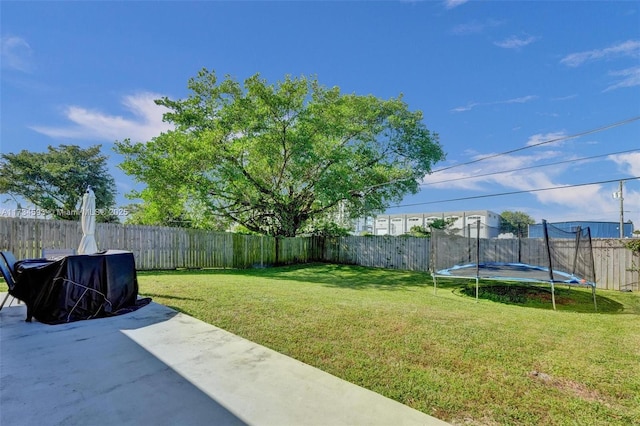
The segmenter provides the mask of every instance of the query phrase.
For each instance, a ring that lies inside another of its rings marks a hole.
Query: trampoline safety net
[[[527,238],[497,238],[500,230],[478,222],[462,230],[431,230],[431,270],[434,275],[443,276],[526,281],[562,282],[595,287],[596,280],[590,233],[589,228],[583,229],[578,228],[571,233],[549,225],[543,220],[544,238],[531,239]]]

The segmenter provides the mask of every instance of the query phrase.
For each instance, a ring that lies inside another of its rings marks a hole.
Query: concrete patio
[[[0,311],[0,424],[9,426],[26,425],[215,425],[238,424],[263,425],[442,425],[446,423],[269,349],[156,303],[122,316],[56,325],[25,322],[26,310],[24,305],[14,303]]]

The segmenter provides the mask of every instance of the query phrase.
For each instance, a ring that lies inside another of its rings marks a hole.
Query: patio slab
[[[55,325],[25,322],[26,308],[15,303],[0,312],[0,424],[5,425],[204,425],[443,425],[447,423],[286,356],[154,302],[134,312],[115,317]]]

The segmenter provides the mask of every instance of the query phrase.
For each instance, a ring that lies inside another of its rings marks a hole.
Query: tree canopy
[[[120,168],[147,185],[145,189],[131,195],[159,205],[194,203],[207,214],[239,224],[252,231],[275,236],[296,236],[310,220],[345,212],[354,217],[382,210],[392,202],[399,202],[406,193],[417,193],[419,181],[444,154],[436,135],[425,128],[421,111],[411,112],[401,97],[384,100],[368,95],[343,94],[338,87],[325,88],[314,78],[289,76],[275,84],[270,84],[257,74],[240,83],[229,76],[219,82],[214,71],[203,70],[187,84],[191,92],[187,99],[175,100],[164,98],[155,102],[170,109],[163,119],[175,125],[174,129],[143,143],[126,140],[116,143],[116,151],[126,157]]]
[[[229,224],[221,221],[216,218],[206,214],[205,209],[200,208],[187,202],[181,203],[171,199],[168,204],[165,199],[160,197],[155,197],[154,199],[140,203],[130,204],[126,206],[127,216],[125,224],[177,227],[184,228],[204,229],[220,231],[224,231]]]
[[[114,179],[108,172],[106,163],[107,157],[101,154],[99,145],[83,149],[75,145],[61,145],[57,147],[49,146],[47,152],[32,152],[25,150],[18,153],[9,153],[0,155],[0,193],[22,198],[57,219],[72,220],[79,220],[78,208],[81,204],[82,197],[89,184],[92,188],[96,197],[97,220],[104,222],[118,221],[118,217],[108,211],[114,206],[116,192]]]
[[[526,213],[518,211],[505,211],[501,213],[500,230],[505,233],[511,233],[515,236],[522,237],[526,237],[528,234],[528,225],[532,225],[535,224],[535,220]]]
[[[446,230],[450,230],[455,222],[454,218],[440,218],[432,221],[426,226],[419,226],[421,225],[412,226],[407,234],[404,235],[418,237],[431,237],[431,229]]]

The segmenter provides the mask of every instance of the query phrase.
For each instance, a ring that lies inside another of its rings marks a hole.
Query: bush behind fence
[[[307,263],[316,261],[425,272],[429,271],[430,243],[428,238],[380,236],[368,236],[288,238],[279,238],[167,227],[159,227],[115,224],[97,224],[95,236],[100,250],[119,249],[133,251],[138,269],[143,270],[189,268],[241,268],[264,267],[279,264]],[[78,248],[82,234],[80,222],[14,218],[0,218],[0,247],[4,250],[12,250],[18,259],[40,257],[43,248]],[[620,239],[593,239],[594,258],[598,288],[639,291],[638,273],[630,271],[639,261]],[[542,240],[523,240],[519,246],[517,240],[494,239],[486,241],[496,253],[508,253],[516,262],[519,256],[525,260],[532,253],[542,249]]]

